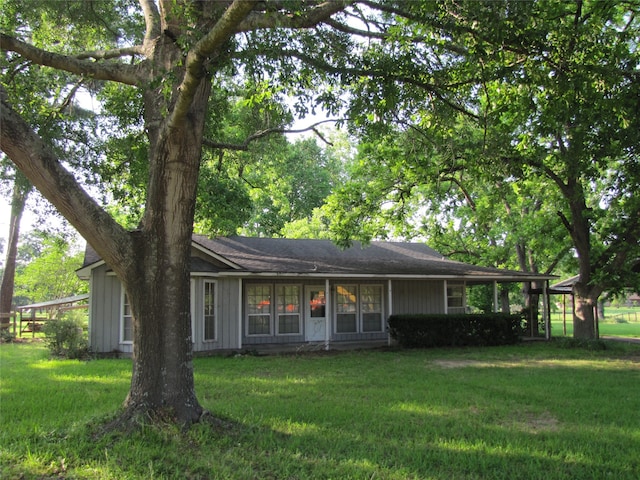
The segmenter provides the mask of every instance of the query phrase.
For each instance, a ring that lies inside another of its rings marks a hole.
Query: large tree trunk
[[[0,288],[0,316],[3,321],[7,318],[12,309],[17,253],[21,220],[29,193],[32,187],[20,172],[16,170],[12,196],[9,232],[4,271]]]
[[[125,401],[126,415],[145,414],[168,416],[186,424],[197,422],[203,411],[196,397],[194,388],[189,291],[189,241],[183,242],[187,247],[163,241],[148,234],[140,234],[137,244],[136,260],[139,264],[140,274],[137,280],[129,278],[125,284],[134,319],[133,328],[134,336],[133,370],[130,391]]]
[[[557,183],[560,187],[567,201],[571,214],[571,219],[567,218],[561,211],[557,213],[571,236],[577,255],[579,270],[579,277],[573,288],[574,314],[573,313],[574,339],[596,339],[598,331],[594,312],[594,308],[602,291],[601,287],[590,284],[592,277],[591,226],[591,210],[587,207],[584,190],[578,176],[569,178],[566,184],[559,181]]]
[[[192,359],[192,342],[190,300],[190,270],[191,240],[207,98],[210,92],[210,82],[202,81],[190,112],[181,124],[168,128],[148,128],[150,143],[150,177],[147,189],[147,206],[139,230],[133,233],[135,273],[129,271],[121,279],[126,288],[134,319],[133,327],[134,345],[131,389],[125,402],[128,414],[145,413],[168,415],[185,424],[196,422],[204,412],[195,395]],[[154,92],[148,92],[146,119],[159,118],[159,112],[152,104],[155,100]]]
[[[595,309],[598,301],[597,291],[588,287],[581,282],[577,282],[574,286],[573,291],[574,310],[573,323],[574,332],[573,336],[577,339],[596,339],[598,336],[598,331],[596,323]]]

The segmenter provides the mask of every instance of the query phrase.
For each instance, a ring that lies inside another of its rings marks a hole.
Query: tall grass
[[[197,394],[204,406],[224,420],[218,426],[198,425],[185,432],[171,425],[150,425],[132,433],[100,435],[99,425],[116,412],[127,392],[131,366],[128,360],[97,360],[89,362],[50,360],[42,347],[35,345],[0,345],[1,397],[0,478],[145,479],[149,478],[308,479],[336,478],[343,479],[637,479],[640,468],[640,422],[640,346],[613,344],[605,351],[562,350],[554,344],[533,343],[519,346],[459,350],[363,351],[327,354],[256,357],[249,356],[201,358],[195,360]]]

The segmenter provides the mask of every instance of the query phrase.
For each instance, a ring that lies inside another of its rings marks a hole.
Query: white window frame
[[[360,313],[359,325],[360,327],[360,333],[380,333],[384,332],[384,286],[381,284],[360,284],[358,294],[358,309]],[[380,302],[379,301],[380,308],[380,312],[364,312],[362,305],[362,287],[374,287],[378,289]],[[364,331],[364,317],[365,313],[380,313],[379,330],[372,330]]]
[[[453,314],[466,313],[466,284],[463,282],[446,282],[445,289],[447,312],[449,314]],[[451,299],[461,299],[462,306],[451,306]],[[453,290],[461,289],[459,293],[454,293]],[[450,294],[450,289],[452,289],[452,294]]]
[[[302,335],[302,316],[303,308],[302,293],[303,287],[299,284],[275,284],[275,294],[276,306],[273,312],[275,327],[275,334],[278,336],[297,336]],[[295,313],[286,313],[286,304],[284,305],[285,309],[282,314],[279,311],[280,303],[280,297],[279,290],[288,287],[293,287],[297,288],[298,292],[297,298],[298,302],[298,311]],[[289,332],[281,333],[279,330],[279,321],[281,316],[297,316],[298,320],[298,332]]]
[[[334,314],[334,328],[333,326],[334,333],[338,334],[351,335],[355,334],[360,333],[359,320],[360,301],[359,286],[356,284],[337,284],[335,289]],[[346,288],[355,287],[355,294],[356,298],[355,305],[355,331],[343,332],[338,332],[338,316],[342,314],[350,314],[348,313],[338,311],[340,303],[338,299],[338,287],[344,287]]]
[[[274,315],[273,310],[273,300],[274,294],[273,285],[269,283],[252,283],[246,285],[245,294],[245,331],[247,336],[254,337],[263,337],[272,336],[274,330],[273,319]],[[265,316],[265,313],[253,314],[249,313],[249,290],[254,287],[265,287],[269,288],[269,310],[268,314],[269,318],[269,333],[250,333],[250,328],[249,330],[251,316]]]
[[[130,304],[128,302],[124,288],[121,288],[120,310],[119,321],[119,344],[133,344],[133,317]],[[126,341],[125,336],[125,317],[129,318],[131,323],[131,339]],[[129,315],[125,315],[125,305],[129,305]]]
[[[384,292],[384,285],[376,283],[364,283],[360,284],[347,283],[343,284],[336,284],[333,312],[333,318],[335,319],[333,323],[333,330],[335,334],[342,335],[366,334],[373,333],[384,333],[385,330],[384,325],[385,301]],[[338,315],[341,315],[338,311],[339,306],[338,295],[338,287],[344,287],[346,288],[355,287],[355,292],[356,300],[355,304],[356,308],[356,330],[348,332],[338,332]],[[362,287],[375,287],[379,289],[380,307],[380,330],[364,331],[364,315],[362,303]]]
[[[217,282],[214,280],[204,280],[202,288],[202,328],[203,342],[213,342],[217,341],[218,335],[217,297]],[[212,295],[212,303],[211,307],[213,311],[213,338],[207,338],[206,334],[207,308],[207,286],[210,285],[213,290]]]

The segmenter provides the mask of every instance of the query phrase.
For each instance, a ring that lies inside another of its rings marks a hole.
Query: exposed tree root
[[[110,434],[127,435],[142,431],[147,428],[178,428],[184,432],[188,431],[190,427],[196,424],[204,424],[209,426],[218,433],[229,433],[237,429],[239,425],[233,421],[215,416],[207,410],[203,410],[198,417],[190,421],[186,421],[179,419],[171,409],[130,408],[123,409],[120,414],[100,425],[95,425],[94,438],[100,438]]]

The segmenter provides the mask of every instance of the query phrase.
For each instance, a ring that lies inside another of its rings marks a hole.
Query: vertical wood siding
[[[392,286],[392,302],[394,314],[428,314],[445,313],[444,296],[444,281],[414,280],[394,280]]]
[[[305,342],[304,327],[304,309],[302,313],[302,331],[300,335],[247,336],[244,331],[246,319],[244,291],[241,303],[239,300],[239,283],[237,278],[192,277],[193,292],[192,307],[194,326],[194,351],[199,352],[238,349],[240,337],[243,345],[278,344],[299,344]],[[445,313],[444,281],[410,280],[392,280],[392,313],[387,302],[387,280],[342,279],[335,279],[330,281],[331,328],[330,341],[344,341],[379,340],[387,337],[386,331],[380,332],[345,334],[335,334],[335,285],[346,284],[377,284],[383,287],[383,313],[385,320],[390,314],[417,313]],[[130,344],[119,343],[120,332],[121,284],[115,276],[107,273],[107,266],[101,266],[93,269],[91,278],[90,331],[91,350],[100,353],[107,353],[117,351],[129,353],[133,350]],[[204,341],[204,281],[215,281],[216,341]],[[290,279],[275,278],[244,280],[243,289],[249,284],[259,283],[300,285],[303,293],[305,285],[324,285],[324,279]]]
[[[132,352],[131,345],[123,345],[119,344],[120,334],[121,284],[115,275],[107,273],[106,264],[94,269],[91,276],[90,323],[90,347],[93,352],[100,353],[108,353],[116,351],[127,352]]]
[[[191,280],[195,285],[195,295],[192,300],[193,306],[193,321],[195,322],[194,351],[199,352],[226,349],[239,349],[238,340],[239,336],[238,329],[238,280],[233,278],[217,278],[195,277]],[[204,341],[204,281],[215,281],[216,341]]]

